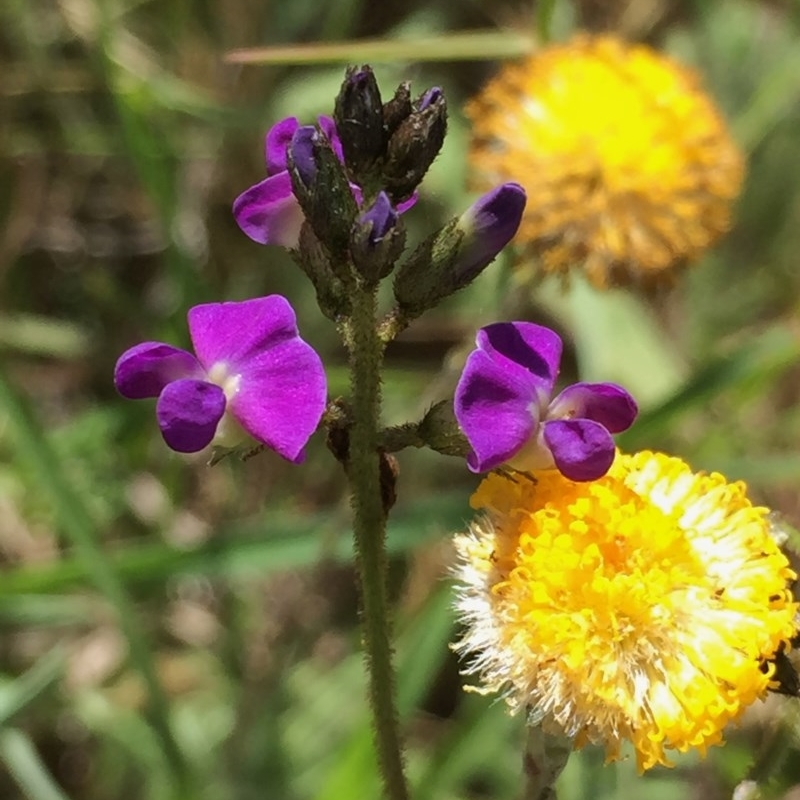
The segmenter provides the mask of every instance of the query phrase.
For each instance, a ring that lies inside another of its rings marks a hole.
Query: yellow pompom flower
[[[481,181],[492,184],[513,179],[525,187],[529,201],[516,240],[525,253],[540,255],[543,270],[560,274],[580,265],[596,286],[639,284],[648,287],[669,282],[677,269],[701,254],[730,224],[730,205],[740,191],[744,170],[743,157],[713,102],[704,92],[695,73],[644,45],[630,45],[609,36],[580,36],[565,44],[550,46],[523,61],[504,68],[464,109],[473,127],[468,161]]]
[[[513,712],[524,708],[531,724],[541,724],[545,732],[574,739],[575,748],[588,743],[603,745],[610,760],[618,759],[623,741],[632,742],[640,770],[669,762],[666,750],[704,749],[721,741],[723,728],[776,684],[771,659],[796,634],[798,607],[787,588],[795,575],[771,535],[767,509],[751,505],[742,482],[728,484],[721,474],[693,473],[682,460],[649,451],[631,455],[618,454],[607,476],[593,482],[574,483],[554,470],[535,474],[489,474],[472,497],[472,505],[483,512],[468,533],[456,536],[459,588],[457,606],[466,628],[455,650],[468,658],[466,673],[480,676],[479,692],[501,692]]]

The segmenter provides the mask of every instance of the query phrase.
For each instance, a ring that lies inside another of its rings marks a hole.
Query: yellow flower
[[[490,184],[511,179],[521,182],[528,194],[528,204],[516,241],[528,253],[540,254],[544,271],[560,273],[582,264],[590,280],[599,287],[637,283],[647,287],[669,282],[677,268],[700,255],[730,224],[730,203],[739,193],[744,171],[743,158],[712,101],[705,95],[695,73],[643,45],[629,45],[609,36],[580,36],[568,43],[549,47],[519,63],[506,66],[465,108],[474,132],[468,160],[481,179]]]
[[[574,483],[554,470],[535,474],[489,474],[472,497],[472,506],[484,512],[467,533],[457,536],[459,594],[457,605],[467,629],[454,649],[469,657],[467,673],[480,676],[482,693],[501,692],[512,710],[525,709],[531,724],[541,724],[546,732],[573,738],[576,748],[588,743],[604,745],[610,761],[619,757],[622,741],[632,741],[640,770],[669,763],[665,750],[704,749],[721,741],[723,728],[775,685],[770,659],[797,631],[797,606],[786,587],[795,576],[771,535],[767,509],[750,505],[743,482],[728,484],[720,474],[694,474],[682,460],[651,452],[617,456],[607,476],[591,483]]]

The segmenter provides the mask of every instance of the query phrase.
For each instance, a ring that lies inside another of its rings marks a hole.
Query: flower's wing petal
[[[555,465],[564,476],[574,481],[590,481],[600,478],[607,472],[614,460],[615,448],[611,435],[602,424],[585,419],[575,420],[549,420],[543,424],[543,439],[552,452]]]
[[[459,425],[473,449],[467,460],[469,468],[474,472],[486,471],[500,465],[511,457],[526,443],[538,424],[538,405],[535,399],[536,389],[527,370],[500,362],[481,350],[475,350],[469,356],[455,391],[454,409]]]
[[[611,383],[577,383],[568,387],[555,398],[549,407],[547,416],[552,419],[585,418],[601,424],[612,433],[618,433],[630,427],[638,412],[638,407],[632,396],[621,386]]]
[[[320,128],[326,136],[335,154],[340,162],[344,162],[343,150],[335,123],[332,117],[325,115],[318,116],[318,123]]]
[[[173,380],[186,377],[201,377],[202,369],[196,358],[189,352],[161,342],[145,342],[131,348],[121,355],[116,364],[114,374],[114,383],[119,393],[129,399],[138,399],[158,396],[165,386]]]
[[[418,193],[415,191],[410,197],[397,204],[396,209],[398,213],[404,213],[414,206],[416,204],[418,197]]]
[[[295,313],[287,300],[279,294],[244,301],[201,304],[190,309],[187,316],[190,335],[199,361],[208,370],[218,363],[227,367],[226,375],[231,377],[246,371],[248,362],[259,357],[266,350],[298,336]]]
[[[190,453],[200,451],[212,441],[219,422],[225,412],[226,402],[225,396],[221,388],[205,381],[190,379],[181,379],[169,383],[160,394],[156,409],[158,423],[165,441],[170,448],[178,452]]]
[[[502,322],[489,325],[479,330],[476,340],[478,347],[496,360],[498,357],[523,367],[535,377],[538,391],[549,397],[558,374],[562,348],[561,339],[555,332],[546,327],[527,322]]]
[[[292,191],[291,179],[287,170],[275,174],[249,188],[236,198],[233,205],[233,213],[237,223],[243,232],[255,242],[293,248],[297,246],[304,217],[303,213]]]
[[[265,157],[268,176],[287,170],[287,150],[292,137],[299,126],[299,120],[295,117],[288,117],[274,124],[267,133],[265,139]]]
[[[229,405],[230,412],[250,435],[292,462],[298,463],[304,459],[303,448],[317,427],[326,406],[326,380],[322,361],[314,349],[299,337],[299,335],[263,350],[249,360],[243,370],[239,390],[231,399]]]

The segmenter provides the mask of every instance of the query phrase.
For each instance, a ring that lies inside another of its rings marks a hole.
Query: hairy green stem
[[[557,800],[555,785],[556,781],[565,767],[573,748],[573,741],[567,737],[549,734],[543,731],[540,725],[532,725],[528,727],[527,738],[523,760],[523,765],[525,776],[525,785],[521,800]]]
[[[376,297],[374,291],[363,288],[355,292],[347,339],[350,350],[353,419],[350,434],[348,473],[350,485],[355,545],[360,581],[364,643],[369,680],[369,694],[375,729],[375,742],[387,798],[391,800],[407,800],[409,796],[404,770],[395,699],[388,603],[386,593],[386,516],[382,501],[377,445],[380,404],[380,368],[384,349],[376,333]]]

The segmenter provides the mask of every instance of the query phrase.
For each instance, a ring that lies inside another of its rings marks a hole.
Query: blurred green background
[[[576,280],[566,295],[556,284],[527,288],[501,259],[471,288],[424,317],[389,349],[385,387],[385,423],[407,422],[452,390],[460,361],[479,324],[512,316],[551,323],[566,337],[565,377],[622,381],[642,400],[643,414],[623,445],[667,449],[701,467],[748,480],[754,497],[800,525],[800,294],[800,6],[796,2],[559,0],[542,7],[506,0],[371,2],[364,0],[4,0],[0,8],[0,796],[5,800],[337,799],[379,797],[365,698],[344,479],[317,436],[302,468],[270,455],[206,468],[205,457],[175,456],[160,440],[151,403],[123,402],[110,381],[116,356],[136,342],[153,339],[188,345],[184,312],[193,303],[281,292],[298,308],[301,332],[324,356],[333,395],[347,390],[343,356],[331,324],[315,311],[311,287],[283,252],[255,245],[239,232],[229,211],[233,197],[263,176],[263,133],[281,116],[329,113],[347,60],[372,61],[386,97],[406,78],[416,93],[433,84],[443,86],[451,109],[449,137],[407,222],[413,242],[468,204],[463,103],[497,67],[487,55],[518,52],[544,20],[555,39],[579,28],[610,30],[664,49],[700,70],[748,156],[749,172],[731,233],[670,292],[646,299],[621,292],[598,294]],[[447,582],[448,534],[464,526],[475,479],[459,461],[424,452],[401,453],[398,507],[389,526],[400,696],[411,778],[417,800],[509,799],[519,795],[524,721],[507,717],[502,703],[462,693],[457,663],[446,645],[455,635]],[[604,768],[602,754],[590,748],[572,759],[559,786],[564,798],[726,798],[753,765],[768,797],[799,796],[798,701],[772,697],[703,762],[695,753],[637,779],[633,759]],[[366,38],[386,41],[334,63],[240,66],[223,60],[232,49]],[[471,44],[471,59],[452,43],[422,49],[419,38],[493,27],[502,44]]]

